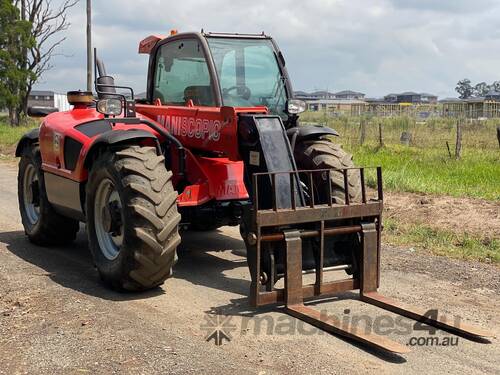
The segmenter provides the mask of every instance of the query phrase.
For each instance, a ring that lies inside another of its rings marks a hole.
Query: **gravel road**
[[[246,295],[249,288],[249,275],[246,267],[244,247],[236,228],[224,228],[214,233],[185,233],[174,275],[163,287],[143,294],[119,294],[102,287],[91,261],[83,226],[75,244],[71,247],[46,249],[31,245],[25,238],[18,214],[15,164],[1,163],[0,172],[0,374],[47,373],[53,374],[110,373],[150,374],[157,373],[271,374],[278,373],[434,373],[500,373],[500,346],[497,338],[500,332],[500,268],[491,265],[440,258],[406,249],[384,248],[381,292],[411,304],[461,316],[465,321],[490,329],[496,337],[489,342],[478,343],[461,338],[447,346],[424,345],[411,346],[411,352],[403,356],[387,355],[319,331],[280,312],[277,308],[254,311],[247,304]],[[373,322],[373,329],[383,329],[376,323],[384,320],[395,327],[387,334],[392,339],[407,345],[411,340],[423,342],[436,336],[441,344],[456,336],[438,330],[433,336],[426,330],[413,330],[413,322],[352,299],[354,292],[320,304],[316,307],[343,318],[358,319],[368,326]],[[205,339],[217,324],[231,337],[219,346]]]

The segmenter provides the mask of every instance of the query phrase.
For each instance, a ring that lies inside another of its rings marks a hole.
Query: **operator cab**
[[[271,114],[279,115],[285,124],[296,121],[296,109],[302,105],[291,98],[293,93],[286,70],[284,58],[272,38],[262,34],[177,33],[168,37],[152,36],[141,41],[139,53],[150,53],[148,80],[147,102],[165,105],[185,106],[189,105],[215,107],[227,106],[236,107],[255,107],[266,106]]]

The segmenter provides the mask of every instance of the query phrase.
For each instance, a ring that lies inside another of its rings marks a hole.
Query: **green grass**
[[[398,145],[390,145],[380,149],[372,146],[352,147],[348,150],[353,153],[356,165],[369,166],[383,166],[384,189],[391,191],[424,193],[465,197],[481,198],[491,200],[500,200],[500,150],[488,149],[465,149],[461,160],[450,159],[446,151],[442,149],[409,147]],[[374,185],[373,177],[368,179],[368,183]]]
[[[39,120],[29,119],[23,126],[15,127],[10,126],[8,122],[8,118],[4,116],[0,116],[0,147],[11,146],[16,144],[22,136],[24,134],[28,131],[39,126]]]
[[[464,120],[462,127],[462,156],[460,160],[455,160],[454,153],[457,120],[448,118],[427,119],[425,122],[406,117],[379,118],[369,117],[333,117],[323,112],[306,112],[300,119],[306,122],[322,123],[337,130],[341,136],[336,141],[341,143],[345,149],[353,154],[356,165],[373,166],[383,166],[384,188],[389,191],[412,192],[500,200],[500,150],[496,135],[496,127],[500,125],[500,119],[491,119],[486,121]],[[413,137],[409,146],[400,145],[401,132],[410,132]],[[361,123],[365,123],[366,135],[364,144],[360,146]],[[379,123],[382,128],[384,147],[379,148]],[[447,141],[450,148],[451,159],[446,145]],[[367,180],[373,185],[373,178]]]
[[[384,219],[384,241],[394,245],[412,245],[438,255],[444,255],[455,258],[466,259],[470,259],[500,264],[500,239],[495,238],[491,239],[480,238],[466,233],[461,234],[434,228],[420,224],[402,224],[393,219]]]
[[[360,123],[364,122],[366,130],[366,144],[375,146],[378,142],[379,130],[379,123],[382,128],[384,143],[388,145],[399,144],[402,131],[411,133],[412,137],[411,146],[425,148],[441,148],[447,155],[446,142],[448,142],[453,154],[456,136],[456,119],[448,118],[435,118],[422,121],[406,117],[393,117],[389,118],[371,117],[332,117],[322,112],[307,112],[301,115],[301,121],[319,123],[329,126],[338,131],[344,144],[351,147],[358,146],[360,141]],[[496,127],[500,125],[500,119],[491,119],[486,121],[470,120],[465,120],[462,127],[463,149],[499,149],[498,142],[496,138]]]

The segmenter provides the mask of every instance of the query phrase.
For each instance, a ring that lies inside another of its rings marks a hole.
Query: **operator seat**
[[[215,104],[213,98],[213,94],[211,86],[207,85],[208,86],[189,86],[185,88],[184,93],[184,97],[185,101],[192,100],[194,105],[201,106],[214,106]]]

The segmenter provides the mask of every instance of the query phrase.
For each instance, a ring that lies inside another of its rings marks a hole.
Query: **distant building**
[[[337,92],[334,94],[335,98],[335,99],[354,100],[360,100],[364,99],[365,95],[364,93],[348,90],[344,90],[342,91]]]
[[[349,90],[345,90],[334,93],[327,91],[317,91],[309,93],[304,91],[295,91],[294,94],[295,98],[306,101],[307,109],[311,111],[328,111],[332,113],[339,113],[351,115],[357,115],[361,114],[366,103],[362,100],[366,94]]]
[[[303,100],[307,100],[310,99],[310,94],[306,92],[302,91],[294,91],[294,97],[297,99]]]
[[[335,100],[333,99],[342,100],[362,100],[366,94],[350,90],[344,90],[334,93],[327,91],[315,91],[310,93],[303,91],[294,91],[295,98],[307,101],[310,100]]]
[[[490,90],[484,97],[485,100],[496,101],[500,101],[500,92],[495,90]]]
[[[421,98],[421,103],[425,103],[436,104],[438,99],[438,96],[431,94],[426,93],[422,93],[420,94]]]
[[[328,91],[316,91],[311,93],[310,92],[309,97],[312,99],[335,99],[335,94]]]
[[[52,91],[36,90],[32,90],[28,98],[28,107],[47,107],[56,108],[60,111],[68,111],[71,107],[67,100],[66,94],[62,94],[56,93]]]
[[[54,92],[52,91],[32,90],[29,95],[28,98],[28,106],[54,107]]]
[[[465,99],[451,98],[447,98],[439,101],[442,107],[442,111],[441,115],[445,117],[465,117],[474,119],[485,118],[496,118],[500,117],[500,93],[494,90],[489,92],[483,97],[473,97]]]
[[[391,103],[397,103],[398,95],[399,94],[392,93],[385,96],[384,95],[383,101]],[[381,100],[373,99],[379,101]]]
[[[425,93],[420,93],[408,91],[409,92],[397,93],[392,93],[384,96],[384,100],[388,103],[402,103],[423,104],[436,104],[438,98],[436,95]]]

